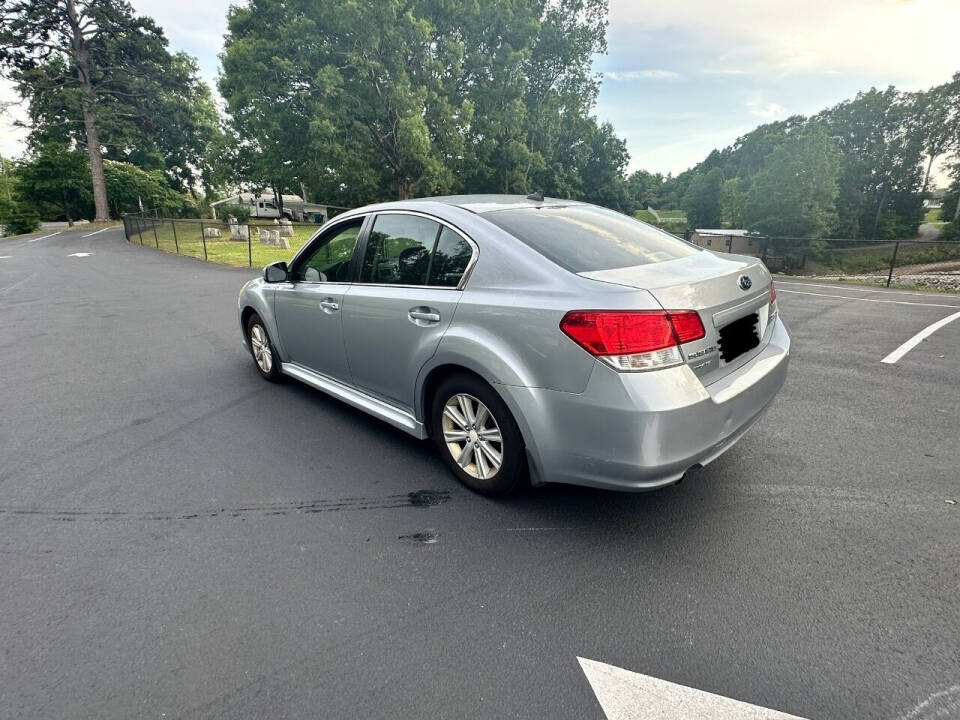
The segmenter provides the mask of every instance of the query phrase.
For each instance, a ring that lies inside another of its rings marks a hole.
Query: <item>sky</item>
[[[713,149],[724,147],[761,123],[819,111],[872,86],[919,90],[946,81],[960,69],[960,46],[956,33],[960,23],[960,0],[609,0],[608,53],[595,58],[594,69],[604,77],[595,113],[625,139],[631,157],[629,168],[675,174],[699,162]],[[173,50],[184,50],[197,58],[204,80],[215,86],[229,0],[131,0],[137,11],[151,16],[163,27]],[[9,157],[22,151],[24,133],[13,128],[10,119],[19,111],[14,107],[0,121],[0,154]],[[12,88],[0,82],[0,102],[17,99]]]

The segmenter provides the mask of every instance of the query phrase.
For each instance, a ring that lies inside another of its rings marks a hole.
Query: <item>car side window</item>
[[[297,263],[293,273],[295,281],[318,282],[350,282],[350,265],[363,221],[362,217],[339,226],[330,236],[323,239],[320,245],[313,249],[305,259]]]
[[[381,214],[376,217],[366,245],[359,282],[378,284],[426,285],[431,255],[441,226],[438,222],[420,216],[400,214]]]
[[[457,287],[461,280],[472,256],[472,247],[461,235],[445,226],[438,239],[431,266],[428,284],[432,286]]]

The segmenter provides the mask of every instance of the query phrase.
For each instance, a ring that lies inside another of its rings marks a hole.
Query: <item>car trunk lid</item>
[[[756,355],[769,339],[770,303],[769,299],[770,275],[760,259],[705,251],[687,257],[646,265],[578,273],[588,279],[646,290],[667,310],[695,310],[700,314],[706,333],[704,338],[683,345],[681,349],[687,363],[706,386],[747,363]]]

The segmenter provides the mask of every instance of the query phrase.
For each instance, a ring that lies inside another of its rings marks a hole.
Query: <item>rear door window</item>
[[[359,282],[374,284],[426,285],[431,255],[441,227],[438,222],[420,216],[401,214],[381,214],[376,216],[366,244]]]
[[[457,287],[461,281],[472,256],[472,247],[461,235],[445,226],[439,235],[430,270],[429,286]]]
[[[574,273],[588,272],[656,263],[681,258],[701,251],[697,248],[667,233],[611,210],[588,205],[574,205],[514,209],[485,213],[483,217],[530,246],[552,261]]]

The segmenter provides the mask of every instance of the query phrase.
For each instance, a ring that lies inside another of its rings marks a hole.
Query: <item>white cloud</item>
[[[756,74],[752,71],[738,69],[730,69],[704,68],[701,72],[707,75],[732,76],[743,76]]]
[[[609,71],[604,73],[605,78],[615,81],[629,81],[642,79],[663,80],[671,80],[680,78],[680,74],[674,71],[659,69],[647,69],[643,70],[615,71]]]
[[[771,102],[753,101],[747,101],[746,106],[751,115],[764,119],[771,119],[784,113],[784,107],[776,103]]]
[[[955,42],[960,20],[960,3],[955,0],[810,0],[739,0],[730,3],[713,0],[674,0],[668,3],[639,3],[634,0],[610,0],[610,29],[640,27],[646,30],[686,36],[688,46],[695,46],[736,68],[765,74],[838,72],[863,74],[915,89],[944,81],[960,68],[960,43]]]

